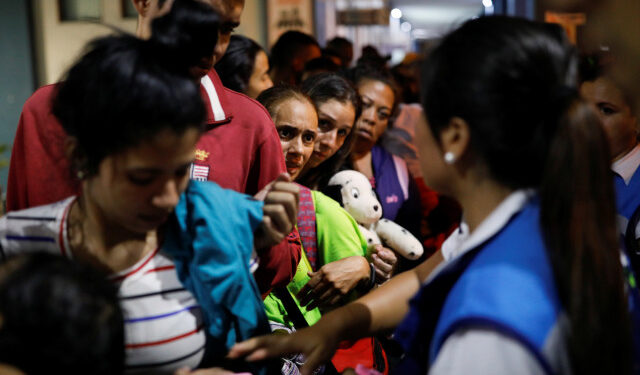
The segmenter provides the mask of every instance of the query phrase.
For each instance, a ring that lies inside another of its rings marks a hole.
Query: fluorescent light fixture
[[[482,3],[485,8],[493,7],[493,5],[492,0],[482,0]]]
[[[402,12],[399,8],[395,8],[391,10],[390,14],[392,18],[399,19],[402,17]]]

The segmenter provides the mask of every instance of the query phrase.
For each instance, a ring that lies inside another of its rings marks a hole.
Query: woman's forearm
[[[364,337],[378,332],[391,330],[399,324],[407,313],[409,308],[409,301],[417,292],[430,273],[443,259],[441,253],[438,252],[414,269],[405,272],[396,276],[381,286],[355,301],[345,306],[325,314],[318,324],[328,324],[338,328],[340,339],[350,340]]]

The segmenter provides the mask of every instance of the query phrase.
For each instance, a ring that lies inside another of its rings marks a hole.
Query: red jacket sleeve
[[[21,114],[15,137],[13,143],[10,162],[6,195],[6,204],[7,212],[22,209],[29,207],[28,203],[25,173],[18,171],[26,171],[27,162],[26,160],[24,142],[25,144],[24,123],[28,115],[23,111]]]
[[[297,268],[297,265],[301,257],[301,246],[300,237],[298,231],[294,228],[287,238],[277,245],[270,248],[264,249],[258,252],[260,263],[254,275],[263,299],[276,287],[285,287],[292,280]]]
[[[65,155],[64,146],[66,135],[62,127],[51,112],[51,101],[55,86],[49,85],[38,90],[28,99],[23,108],[12,147],[7,190],[7,212],[55,202],[78,193],[77,183],[71,178],[70,165]]]
[[[266,111],[261,105],[256,102],[261,111],[257,114],[256,118],[262,123],[259,126],[262,130],[263,137],[255,154],[255,159],[252,164],[248,179],[246,193],[254,195],[281,174],[286,172],[286,167],[280,141],[274,124]]]

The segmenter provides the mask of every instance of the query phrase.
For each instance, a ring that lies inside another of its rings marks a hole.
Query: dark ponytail
[[[598,118],[588,104],[576,98],[569,105],[561,120],[549,148],[549,153],[540,188],[541,204],[541,222],[544,233],[560,299],[570,319],[570,334],[568,338],[568,346],[574,374],[594,373],[629,374],[632,355],[631,329],[625,295],[623,275],[618,249],[619,239],[615,224],[616,220],[614,196],[607,138]]]
[[[212,58],[218,38],[219,17],[210,5],[198,0],[175,0],[170,10],[166,15],[154,19],[151,24],[152,34],[149,40],[149,44],[161,50],[160,63],[179,72],[187,72],[189,68],[200,64],[202,59],[209,59],[213,62]]]
[[[498,17],[484,17],[468,22],[446,37],[430,55],[422,75],[423,102],[429,125],[436,138],[454,116],[467,121],[471,133],[470,146],[475,158],[485,165],[491,178],[512,189],[537,188],[541,198],[541,224],[560,300],[569,319],[568,345],[573,374],[594,373],[627,374],[631,372],[631,331],[617,236],[614,194],[607,138],[598,119],[587,104],[578,99],[576,88],[577,81],[576,56],[559,27],[514,18]]]

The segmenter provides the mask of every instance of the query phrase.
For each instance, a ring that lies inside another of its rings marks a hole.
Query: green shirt
[[[316,232],[319,261],[319,267],[327,263],[353,256],[369,256],[366,240],[362,235],[355,220],[335,201],[320,192],[312,190],[312,196],[316,217]],[[295,296],[310,279],[308,272],[313,272],[303,249],[301,258],[293,280],[286,286],[309,325],[313,325],[319,320],[321,315],[318,308],[308,311],[300,306]],[[264,301],[267,316],[272,324],[272,328],[277,329],[278,326],[293,327],[292,321],[288,316],[283,304],[272,292]]]

